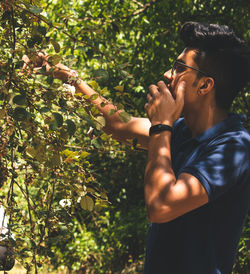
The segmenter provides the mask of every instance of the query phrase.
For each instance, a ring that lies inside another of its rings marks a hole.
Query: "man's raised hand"
[[[184,96],[186,84],[183,80],[177,85],[176,90],[176,98],[174,99],[170,91],[164,82],[160,81],[155,85],[151,85],[149,88],[149,92],[147,96],[148,101],[145,105],[145,109],[147,113],[149,119],[152,125],[161,124],[166,124],[171,126],[180,116],[184,105]]]
[[[46,75],[50,75],[50,73],[53,77],[63,81],[63,82],[67,81],[70,76],[71,76],[70,69],[66,66],[60,63],[56,64],[52,69],[51,65],[49,63],[49,56],[41,52],[39,52],[36,57],[31,59],[26,55],[23,56],[22,59],[24,62],[23,68],[23,72],[28,72],[29,74],[32,70],[35,73],[41,73],[42,69],[43,68],[44,68],[43,73]]]

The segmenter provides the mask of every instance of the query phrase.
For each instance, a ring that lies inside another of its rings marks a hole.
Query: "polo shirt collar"
[[[241,115],[232,113],[230,113],[228,117],[224,120],[217,124],[200,135],[197,136],[193,139],[199,142],[202,142],[213,138],[224,132],[230,130],[228,129],[234,128],[234,129],[242,126],[243,123],[246,118],[245,115]]]

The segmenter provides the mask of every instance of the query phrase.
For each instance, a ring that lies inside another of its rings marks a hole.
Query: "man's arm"
[[[142,118],[132,117],[129,122],[122,122],[119,117],[119,110],[112,115],[108,115],[111,109],[117,109],[114,105],[98,94],[98,99],[90,101],[96,105],[99,110],[103,115],[106,121],[106,125],[103,129],[104,132],[108,134],[112,134],[112,137],[117,140],[128,144],[128,140],[135,139],[136,137],[138,145],[142,148],[147,149],[148,145],[149,137],[149,129],[151,125],[150,121],[146,118]],[[83,81],[81,80],[79,84],[77,83],[74,85],[78,93],[82,93],[89,96],[98,93],[95,91]],[[105,103],[103,107],[102,103]]]
[[[103,129],[106,134],[112,134],[112,137],[117,140],[129,144],[129,140],[137,139],[137,142],[140,148],[147,149],[148,145],[149,137],[149,129],[151,125],[150,121],[146,118],[142,118],[132,117],[130,121],[126,123],[121,121],[119,117],[119,111],[115,112],[113,115],[109,115],[109,111],[112,109],[116,109],[115,105],[114,105],[100,95],[89,86],[83,81],[79,80],[81,82],[75,81],[74,85],[76,89],[77,93],[81,93],[88,96],[90,99],[91,95],[98,94],[98,98],[95,100],[91,100],[92,103],[96,105],[99,110],[103,115],[106,121],[106,125]],[[67,82],[72,75],[72,71],[67,67],[62,64],[57,64],[52,74],[54,78]],[[51,73],[51,68],[47,61],[47,57],[43,53],[39,53],[37,57],[36,64],[32,64],[35,66],[35,70],[45,66],[47,73]],[[23,68],[24,70],[28,68],[30,60],[26,54],[23,58],[24,64]]]
[[[208,196],[204,188],[197,178],[187,173],[183,173],[176,179],[172,168],[171,155],[171,133],[170,130],[151,135],[148,148],[148,159],[145,172],[145,199],[149,220],[158,223],[168,222],[190,211],[203,205],[208,202]],[[172,126],[174,121],[178,119],[181,113],[184,103],[185,83],[180,83],[177,89],[175,101],[170,92],[163,82],[159,82],[157,86],[151,86],[148,96],[148,102],[145,106],[147,113],[152,125],[161,124],[165,124]]]
[[[166,131],[151,136],[150,138],[148,150],[148,160],[145,173],[145,199],[147,208],[148,218],[153,222],[159,223],[168,222],[190,211],[203,205],[208,202],[208,196],[204,188],[197,178],[187,173],[183,173],[177,178],[176,178],[172,169],[171,160],[170,146],[171,132]]]

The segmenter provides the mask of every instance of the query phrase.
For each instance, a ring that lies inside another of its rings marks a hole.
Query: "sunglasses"
[[[176,60],[173,65],[171,69],[171,75],[173,75],[175,71],[181,73],[179,72],[183,72],[183,69],[181,68],[185,67],[189,68],[198,72],[204,75],[204,76],[211,77],[208,74],[196,68],[194,68],[185,64],[186,63],[181,62],[177,60]]]

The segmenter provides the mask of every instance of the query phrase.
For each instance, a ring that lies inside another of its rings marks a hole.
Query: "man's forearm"
[[[136,138],[139,146],[142,148],[147,148],[148,140],[148,130],[150,126],[149,120],[145,118],[132,117],[128,123],[121,121],[119,113],[122,111],[118,110],[116,106],[107,100],[94,90],[86,83],[82,80],[79,79],[78,81],[73,81],[73,85],[74,85],[76,89],[76,93],[81,93],[88,96],[90,102],[94,104],[99,110],[102,114],[105,119],[106,123],[104,127],[103,126],[103,131],[108,134],[112,134],[113,138],[119,141],[129,144],[131,140]],[[53,72],[54,77],[60,79],[64,82],[68,82],[72,75],[69,69],[59,63],[59,68]],[[91,99],[91,96],[96,94],[98,95],[95,100]],[[109,115],[111,110],[115,110],[113,114]]]
[[[121,123],[120,119],[119,118],[119,111],[118,111],[112,115],[109,114],[111,109],[112,110],[117,110],[116,106],[114,105],[103,97],[97,92],[90,87],[87,83],[82,80],[78,79],[80,80],[74,82],[74,84],[73,84],[76,89],[76,93],[81,93],[88,96],[88,98],[91,98],[91,96],[96,94],[99,96],[94,100],[89,99],[90,102],[96,105],[96,106],[103,115],[106,121],[106,124],[103,130],[107,133],[110,134],[110,133],[114,133],[115,129],[112,127],[114,127],[116,123]],[[68,82],[68,79],[72,76],[71,73],[70,69],[65,66],[61,64],[57,64],[57,68],[53,73],[54,77],[63,81],[64,82]]]
[[[158,134],[152,135],[150,138],[148,150],[148,159],[145,172],[145,200],[147,208],[149,219],[152,221],[161,214],[161,209],[164,205],[166,201],[168,189],[176,182],[176,178],[172,169],[171,156],[170,144],[171,140],[171,132],[165,131]]]

